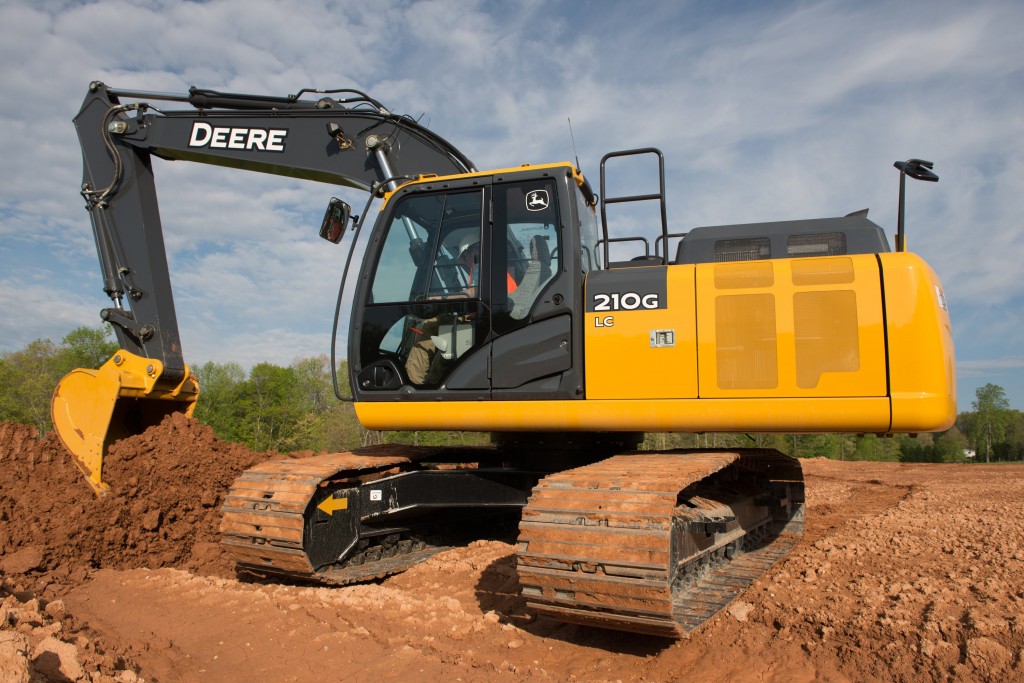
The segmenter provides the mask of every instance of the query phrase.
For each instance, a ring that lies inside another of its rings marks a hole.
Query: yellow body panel
[[[669,266],[666,273],[669,308],[586,313],[585,329],[587,399],[642,398],[883,397],[887,394],[885,348],[879,266],[874,254],[839,257]],[[672,346],[655,346],[650,336],[669,332],[673,338]]]
[[[917,432],[946,430],[956,417],[953,347],[939,280],[923,260],[909,253],[888,253],[814,258],[654,267],[644,276],[665,272],[667,307],[585,313],[584,324],[586,398],[581,400],[381,402],[356,403],[357,417],[367,428],[384,430],[565,431]],[[655,335],[672,331],[672,344],[653,344]],[[617,276],[604,276],[601,284],[606,292]]]
[[[701,432],[705,431],[796,432],[886,432],[889,424],[889,400],[881,398],[820,399],[656,399],[622,400],[428,402],[361,402],[354,405],[360,422],[368,429],[400,430],[537,431],[590,431]]]
[[[701,264],[696,267],[697,323],[699,346],[699,395],[703,398],[760,397],[880,397],[886,395],[885,345],[878,263],[874,255],[845,256],[730,263]]]
[[[914,254],[903,252],[880,255],[884,273],[890,372],[890,392],[892,403],[892,432],[938,431],[950,428],[956,417],[956,386],[955,361],[950,319],[939,279],[924,261]]]
[[[629,399],[696,398],[698,394],[696,367],[697,349],[693,266],[682,265],[667,268],[667,291],[670,307],[666,309],[587,312],[584,325],[585,337],[584,343],[587,399]],[[650,335],[658,331],[671,331],[674,337],[672,346],[652,346]]]

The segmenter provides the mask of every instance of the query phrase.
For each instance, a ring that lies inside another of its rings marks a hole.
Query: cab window
[[[603,250],[598,248],[598,242],[600,238],[600,232],[595,210],[593,206],[588,205],[581,191],[576,187],[574,192],[579,223],[581,267],[584,273],[594,270],[603,269]]]
[[[498,326],[506,329],[518,326],[528,317],[546,286],[559,272],[561,261],[555,186],[552,180],[540,180],[531,182],[496,185],[494,189],[494,204],[495,212],[493,285],[495,308],[505,310],[511,321]]]
[[[381,247],[364,316],[360,345],[360,364],[365,368],[377,362],[389,362],[401,370],[401,383],[426,388],[438,388],[453,368],[486,338],[489,321],[481,301],[483,276],[480,252],[484,192],[480,190],[443,194],[415,195],[400,199]]]
[[[396,211],[383,246],[371,289],[372,303],[418,301],[430,297],[464,294],[471,288],[473,277],[479,278],[479,252],[481,221],[481,191],[467,193],[417,196],[404,199]],[[477,257],[471,264],[466,259],[474,255],[470,251],[475,245]]]

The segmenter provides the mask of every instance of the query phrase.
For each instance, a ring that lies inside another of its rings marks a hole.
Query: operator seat
[[[509,294],[510,316],[514,319],[522,319],[526,317],[544,285],[552,278],[550,250],[544,237],[538,235],[531,238],[529,245],[530,259],[522,279],[515,291]]]

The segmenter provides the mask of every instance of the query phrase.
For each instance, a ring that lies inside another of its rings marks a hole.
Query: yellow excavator
[[[653,147],[611,153],[602,158],[598,194],[572,162],[481,170],[446,140],[357,90],[309,90],[279,98],[193,89],[185,95],[117,90],[95,82],[75,120],[84,156],[83,196],[90,214],[109,307],[101,311],[123,347],[99,371],[75,370],[58,385],[52,402],[56,430],[97,494],[105,491],[102,469],[108,443],[157,423],[170,411],[191,412],[200,390],[182,357],[150,157],[220,165],[363,189],[370,197],[360,219],[345,202],[331,198],[319,234],[336,245],[348,237],[334,326],[333,367],[344,300],[348,300],[347,382],[334,380],[339,399],[352,402],[361,424],[373,430],[467,430],[493,433],[490,447],[431,448],[386,445],[261,464],[240,475],[223,503],[222,540],[245,573],[338,585],[390,575],[441,550],[459,531],[514,519],[518,524],[517,566],[523,594],[531,610],[563,621],[670,637],[686,634],[717,612],[795,545],[804,527],[803,477],[799,461],[768,449],[639,451],[644,432],[847,432],[889,434],[945,430],[956,417],[954,359],[946,301],[938,278],[924,261],[904,248],[903,203],[905,177],[936,181],[930,161],[900,161],[900,210],[895,252],[865,211],[833,218],[704,227],[673,234],[667,227],[663,155]],[[607,168],[624,162],[657,165],[657,191],[609,196]],[[662,223],[641,235],[611,232],[606,207],[633,201],[659,208]],[[357,243],[365,254],[350,278]]]

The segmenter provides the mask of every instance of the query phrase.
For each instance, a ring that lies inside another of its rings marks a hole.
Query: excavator
[[[702,227],[671,234],[667,226],[664,157],[655,147],[613,152],[601,159],[598,193],[573,162],[479,170],[451,143],[358,90],[303,90],[289,96],[260,96],[192,88],[185,94],[121,90],[94,81],[75,120],[84,158],[83,196],[90,215],[106,294],[113,302],[100,316],[113,327],[121,349],[98,370],[75,369],[55,388],[54,427],[97,495],[106,492],[102,465],[109,443],[195,407],[200,387],[183,359],[156,196],[152,158],[193,162],[312,180],[368,193],[361,218],[342,199],[330,198],[319,235],[335,245],[346,241],[331,353],[336,392],[368,430],[460,430],[492,433],[489,447],[423,447],[387,444],[259,464],[240,475],[223,499],[222,541],[243,573],[276,580],[342,585],[389,576],[440,551],[459,530],[514,519],[518,580],[528,609],[559,621],[673,638],[684,636],[718,612],[795,546],[804,525],[804,485],[800,461],[768,448],[640,450],[645,432],[872,433],[883,435],[945,430],[956,417],[954,359],[947,305],[939,279],[922,258],[906,250],[903,225],[904,177],[937,181],[931,161],[901,160],[899,219],[895,250],[865,211],[829,218]],[[635,202],[660,210],[661,224],[640,235],[611,233],[606,207]],[[608,195],[609,168],[636,162],[657,167],[658,191]],[[347,313],[347,378],[338,379],[337,335]]]

